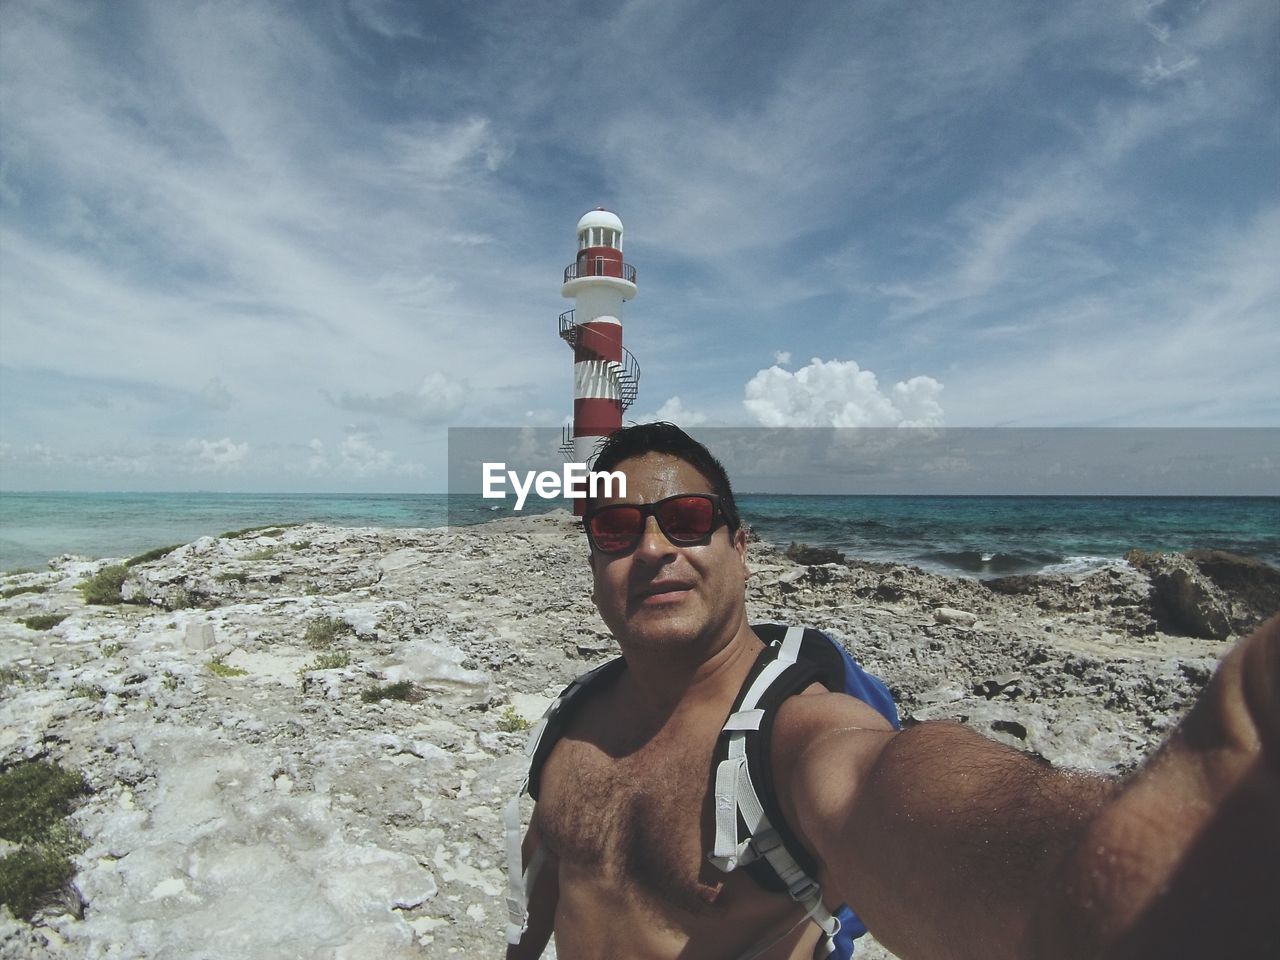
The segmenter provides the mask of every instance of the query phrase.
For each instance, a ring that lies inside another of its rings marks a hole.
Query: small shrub
[[[186,609],[190,608],[195,605],[194,600],[190,592],[185,589],[179,589],[166,600],[162,605],[166,610],[171,611]]]
[[[301,540],[288,545],[290,549],[297,551],[308,549],[312,546],[312,542],[308,540]]]
[[[21,683],[24,679],[24,675],[22,672],[10,667],[0,667],[0,688],[13,684]]]
[[[40,845],[21,848],[0,860],[0,902],[8,905],[16,917],[29,921],[38,908],[54,898],[74,876],[75,868],[67,854],[51,846]]]
[[[340,636],[352,632],[351,626],[342,619],[326,617],[309,622],[304,635],[305,642],[314,649],[322,649],[330,647]]]
[[[47,585],[29,585],[7,588],[0,591],[0,598],[6,599],[25,594],[42,594],[47,592],[49,588]]]
[[[260,561],[269,560],[275,557],[280,553],[282,548],[278,547],[266,547],[250,554],[243,559],[250,561]]]
[[[124,603],[121,596],[121,587],[128,573],[127,568],[123,565],[111,565],[103,568],[91,577],[77,585],[86,603],[104,605]]]
[[[152,549],[132,558],[126,560],[125,565],[128,568],[147,563],[164,557],[183,544],[173,544],[173,545]]]
[[[215,659],[210,661],[206,666],[209,671],[217,676],[225,678],[237,677],[247,675],[247,670],[228,665],[219,660]]]
[[[47,631],[58,625],[67,618],[68,614],[40,614],[20,619],[19,622],[26,626],[30,629],[38,631]]]
[[[164,679],[162,681],[162,686],[167,690],[172,691],[177,689],[179,682],[177,677],[172,672],[166,671]]]
[[[120,652],[122,648],[121,644],[118,642],[112,642],[105,645],[101,648],[102,655],[106,657],[110,657]]]
[[[53,762],[38,760],[18,764],[0,774],[0,837],[14,843],[37,841],[47,838],[51,828],[70,812],[73,799],[89,791],[82,774],[65,769]]]
[[[272,525],[268,524],[248,527],[238,530],[226,532],[220,535],[220,539],[239,539],[251,534],[262,536],[278,536],[290,527],[298,525],[294,524]]]
[[[414,701],[420,698],[415,692],[412,682],[408,681],[400,681],[376,686],[363,690],[360,697],[364,703],[373,703],[385,699],[405,701]]]
[[[249,574],[245,572],[237,571],[235,572],[225,572],[217,574],[215,579],[220,582],[237,582],[243,585],[247,583],[249,579]]]
[[[351,662],[351,656],[344,652],[334,652],[320,655],[310,664],[300,669],[300,674],[312,671],[339,669],[349,666]]]
[[[103,699],[106,695],[105,690],[98,686],[90,684],[76,684],[69,689],[68,696],[75,698],[83,698],[97,700]]]
[[[512,705],[508,705],[498,718],[497,727],[501,732],[516,733],[528,730],[529,723]]]
[[[46,761],[31,761],[14,766],[0,774],[0,838],[23,845],[0,860],[0,902],[8,905],[16,916],[28,921],[38,908],[54,899],[75,874],[70,857],[82,846],[80,839],[66,826],[64,819],[76,798],[88,792],[83,776]]]

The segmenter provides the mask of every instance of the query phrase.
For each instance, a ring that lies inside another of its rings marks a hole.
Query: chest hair
[[[708,913],[716,899],[722,875],[705,861],[710,834],[710,772],[713,742],[680,745],[656,743],[625,757],[613,757],[593,743],[567,738],[558,745],[548,764],[540,814],[547,843],[562,860],[589,868],[631,895],[694,913]]]

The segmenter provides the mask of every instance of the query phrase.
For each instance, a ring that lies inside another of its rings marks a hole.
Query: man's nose
[[[635,549],[635,556],[646,561],[657,561],[674,554],[677,548],[668,540],[658,524],[655,516],[648,516],[646,521],[641,538]]]

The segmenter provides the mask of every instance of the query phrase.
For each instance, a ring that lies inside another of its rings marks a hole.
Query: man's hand
[[[1235,958],[1280,956],[1280,617],[1275,617],[1229,653],[1193,709],[1166,743],[1091,824],[1084,838],[1046,892],[1028,945],[1027,956],[1145,958],[1229,956]]]

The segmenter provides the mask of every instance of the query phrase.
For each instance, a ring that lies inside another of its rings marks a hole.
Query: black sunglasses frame
[[[653,516],[663,534],[672,545],[682,547],[705,545],[722,523],[727,525],[729,520],[721,502],[721,498],[718,494],[696,493],[681,493],[647,504],[611,504],[587,511],[582,518],[582,524],[592,548],[600,553],[608,555],[621,555],[633,551],[643,537],[648,517]],[[691,498],[706,500],[712,504],[712,517],[710,529],[706,534],[694,540],[685,540],[673,537],[666,529],[658,512],[662,505],[672,501]],[[606,550],[599,546],[592,533],[590,523],[593,518],[608,511],[623,508],[641,511],[641,521],[640,532],[628,546],[614,550]]]

